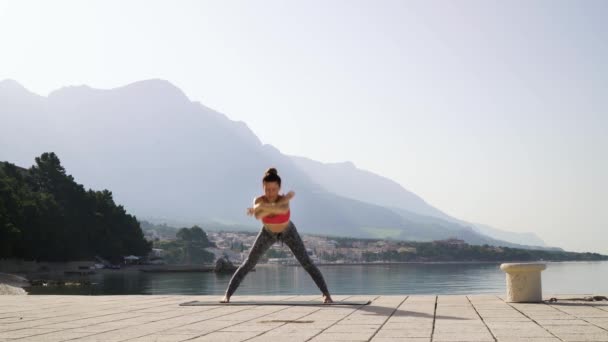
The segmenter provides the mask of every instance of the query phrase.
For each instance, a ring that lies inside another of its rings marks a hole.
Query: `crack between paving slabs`
[[[410,296],[406,296],[396,307],[391,313],[389,316],[372,335],[368,340],[369,341],[371,341],[377,334],[388,321],[401,306],[409,297]]]
[[[530,320],[537,325],[550,334],[554,337],[561,341],[565,341],[556,335],[554,334],[546,328],[538,323],[538,322],[527,315],[523,312],[501,298],[497,296],[497,298],[498,298],[510,307],[512,308]],[[542,303],[543,305],[547,305],[548,304]]]
[[[118,327],[120,328],[100,332],[96,332],[89,335],[81,336],[76,338],[65,340],[63,341],[69,341],[77,339],[80,339],[93,336],[111,332],[123,329],[124,327]],[[190,312],[186,314],[180,314],[175,316],[169,317],[165,317],[156,321],[151,321],[143,324],[147,324],[157,322],[164,320],[169,319],[180,317],[188,314],[192,314],[193,312]],[[111,321],[94,324],[88,326],[75,328],[69,328],[64,330],[79,329],[84,328],[106,323],[118,321],[123,320],[121,319]],[[205,312],[215,310],[221,308],[219,307],[215,308],[209,309],[204,309],[200,311],[194,312],[194,313]],[[135,311],[148,309],[149,308],[140,309],[142,308],[134,310],[124,312],[126,313]],[[174,303],[170,303],[157,306],[160,307],[170,305],[174,305]],[[133,339],[151,335],[150,334],[140,336],[131,338],[128,339]],[[193,322],[189,323],[184,325],[195,323],[199,323],[197,322]],[[133,317],[134,318],[145,316],[146,315],[141,316]],[[221,317],[225,315],[221,315],[216,317]],[[103,317],[102,315],[97,317]],[[39,336],[38,334],[33,336]],[[120,341],[125,341],[124,339]],[[132,325],[136,326],[137,324]],[[242,311],[247,309],[243,309]]]
[[[357,308],[347,315],[337,321],[333,324],[326,328],[321,330],[320,332],[314,335],[305,341],[309,341],[313,339],[317,336],[318,336],[328,329],[334,326],[348,317],[359,310],[360,308],[364,306],[365,305],[359,305]],[[381,296],[377,296],[372,299],[372,304],[373,302],[373,301],[380,297]],[[342,300],[346,300],[353,296],[350,296]]]
[[[564,313],[571,316],[576,317],[576,318],[594,326],[608,332],[608,329],[602,327],[597,325],[594,323],[577,316],[575,316],[569,313],[559,309],[559,308],[554,306],[550,304],[546,304],[560,312]],[[595,308],[597,307],[593,306],[591,306]],[[603,310],[599,309],[602,311],[605,311]]]
[[[432,342],[434,337],[435,326],[436,320],[436,314],[438,303],[438,296],[435,296],[434,312],[433,317],[432,329],[431,333],[431,337],[430,341]]]
[[[496,340],[497,342],[497,337],[496,337],[488,326],[483,318],[479,313],[477,309],[472,302],[469,296],[466,296],[467,299],[478,316],[488,331],[491,335],[495,342]]]
[[[199,321],[192,322],[182,325],[159,331],[152,333],[123,340],[119,341],[121,342],[153,335],[159,332],[172,329],[186,326],[191,324],[198,323],[233,314],[253,309],[250,307],[246,307],[242,309],[234,312],[228,313],[211,318],[204,319]],[[217,329],[217,330],[210,331],[200,335],[194,336],[190,338],[181,341],[186,341],[198,338],[233,326],[251,321],[260,318],[258,317],[255,318]],[[286,301],[293,298],[297,298],[297,296],[293,296],[286,298],[282,299],[282,301]],[[218,307],[213,309],[212,310],[218,309],[222,308],[222,304],[218,303]],[[285,308],[272,312],[274,313],[282,311],[289,308]],[[184,315],[179,315],[182,316],[192,314],[192,311]],[[199,312],[207,312],[211,310],[203,310]],[[170,318],[175,318],[174,316]]]
[[[33,311],[40,310],[39,308],[32,308],[32,309],[13,311],[7,311],[3,313],[17,314],[17,313]],[[63,303],[57,307],[53,307],[53,309],[57,308],[58,309],[64,308],[71,305],[74,305],[73,301],[68,303]],[[114,300],[116,301],[107,302],[101,305],[110,305],[120,300]],[[154,298],[157,299],[161,299],[170,298],[170,296],[165,296],[167,297]],[[36,297],[35,294],[34,296],[30,296],[32,297]],[[32,320],[27,320],[30,321],[34,321]]]
[[[67,323],[94,318],[114,315],[117,313],[112,313],[96,316],[85,317],[78,319],[74,320],[74,319],[62,321],[57,322],[49,323],[11,330],[6,330],[2,332],[15,331],[34,328],[38,328],[43,327],[47,325],[56,324]],[[76,328],[68,328],[60,329],[53,331],[41,334],[35,335],[29,335],[32,336],[38,336],[53,333],[62,330],[79,329],[84,327],[78,327]],[[9,324],[15,323],[32,322],[46,319],[49,317],[43,317],[37,319],[21,321],[17,322],[10,322]],[[131,310],[122,312],[120,313],[125,313],[134,312],[143,309],[139,309]],[[67,315],[53,316],[54,318],[61,317],[69,316],[74,314],[65,314]],[[171,304],[163,304],[153,307],[161,307],[167,305],[173,305]],[[109,321],[103,323],[107,323],[117,321],[122,319],[113,320]],[[86,326],[85,327],[89,327],[94,326],[98,324],[102,324],[102,323],[99,323]],[[51,327],[47,329],[52,329]],[[135,318],[140,316],[136,316]]]
[[[285,323],[277,326],[267,331],[264,331],[257,335],[250,338],[244,340],[243,342],[246,341],[256,338],[265,334],[271,331],[288,324],[287,322]],[[316,310],[312,312],[307,313],[300,317],[295,320],[299,320],[317,312],[323,309],[322,307],[321,307]],[[350,296],[342,300],[345,300],[353,296]]]
[[[604,307],[605,306],[596,306],[592,304],[591,305],[591,306],[598,309],[603,311],[608,312],[608,308],[607,306],[605,310]]]
[[[24,320],[17,322],[11,322],[8,324],[13,323],[32,322],[46,319],[49,317],[43,317],[39,318]],[[107,315],[94,316],[82,318],[80,319],[85,319],[98,317],[102,317],[108,315],[113,315],[111,314],[105,314]],[[115,301],[114,301],[110,303],[102,304],[102,309],[103,307],[104,306],[108,306],[115,305]],[[73,314],[64,314],[66,315],[52,316],[55,318],[69,316]],[[73,320],[65,320],[67,321],[54,322],[57,323],[63,323],[70,322]],[[41,324],[43,325],[29,327],[27,328],[32,328],[47,325],[49,324]],[[142,309],[134,309],[136,310],[125,311],[125,313],[140,310]],[[40,310],[38,309],[33,309],[29,310],[24,310],[27,311],[31,311]],[[74,305],[74,303],[64,305],[67,306]],[[161,299],[165,299],[165,297],[162,298],[158,298]],[[14,329],[17,330],[21,330],[19,329]],[[162,306],[164,305],[159,305]]]

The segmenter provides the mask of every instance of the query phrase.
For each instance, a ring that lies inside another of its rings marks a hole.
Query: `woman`
[[[305,247],[294,225],[290,220],[290,213],[289,202],[296,194],[292,191],[284,195],[280,195],[281,180],[275,168],[271,168],[266,171],[263,182],[264,195],[256,198],[253,207],[247,209],[247,214],[263,221],[263,226],[252,247],[247,258],[232,276],[224,297],[221,302],[228,303],[232,295],[246,275],[255,265],[259,259],[276,241],[281,240],[289,247],[299,262],[310,275],[323,294],[325,304],[333,302],[321,273],[317,267],[313,264],[308,255]]]

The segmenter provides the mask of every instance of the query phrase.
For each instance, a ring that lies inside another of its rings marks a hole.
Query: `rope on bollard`
[[[558,300],[565,301],[585,301],[589,302],[596,301],[608,301],[608,297],[604,296],[585,296],[587,297],[575,298],[561,298]],[[548,300],[544,301],[550,303],[557,302],[558,298],[553,297]]]

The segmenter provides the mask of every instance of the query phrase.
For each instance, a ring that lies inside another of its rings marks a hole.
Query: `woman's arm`
[[[277,205],[272,206],[268,206],[268,204],[264,203],[263,205],[259,205],[255,208],[254,209],[254,216],[255,216],[257,220],[270,215],[282,214],[286,213],[289,209],[289,205],[288,203]]]
[[[261,200],[254,205],[254,216],[259,219],[269,215],[284,214],[289,210],[289,200],[280,200],[274,203],[268,203]]]
[[[278,206],[279,205],[282,204],[287,203],[295,196],[295,192],[294,191],[290,191],[285,195],[280,197],[278,201],[276,202]]]
[[[254,206],[247,211],[248,215],[253,215],[256,219],[260,219],[269,215],[282,214],[286,213],[289,209],[289,202],[295,195],[294,191],[290,191],[289,193],[284,196],[282,196],[274,203],[268,203],[263,201],[263,196],[257,197],[254,201]]]

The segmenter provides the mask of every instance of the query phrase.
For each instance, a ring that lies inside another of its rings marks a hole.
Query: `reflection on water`
[[[430,264],[387,264],[319,266],[332,293],[339,294],[460,294],[503,293],[505,289],[505,275],[499,268],[499,264],[484,263],[474,264],[450,263],[434,263]],[[217,275],[213,273],[147,273],[132,271],[115,271],[107,270],[87,278],[94,284],[90,286],[34,287],[27,290],[32,294],[79,294],[102,295],[131,294],[180,294],[219,295],[223,294],[230,279],[231,275]],[[608,262],[580,262],[548,263],[547,270],[542,273],[543,291],[547,294],[553,293],[568,294],[584,293],[605,295],[608,291]],[[257,265],[256,272],[251,272],[241,284],[236,294],[246,295],[319,294],[318,290],[309,276],[301,267]]]

